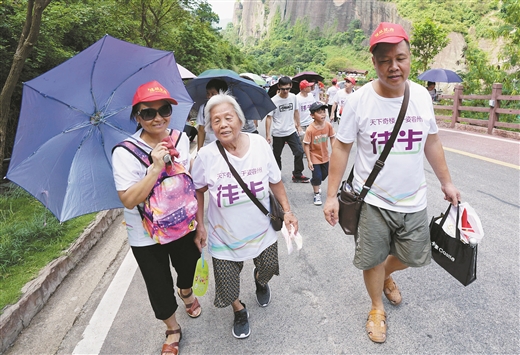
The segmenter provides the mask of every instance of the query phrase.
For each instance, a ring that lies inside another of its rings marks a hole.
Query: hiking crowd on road
[[[382,295],[395,307],[402,302],[401,293],[393,277],[395,271],[428,265],[431,257],[426,209],[426,184],[422,157],[427,158],[441,184],[445,199],[456,205],[461,195],[452,182],[439,138],[430,94],[425,88],[408,80],[411,64],[409,36],[400,25],[382,22],[370,37],[370,53],[378,78],[354,91],[355,79],[346,76],[343,90],[334,79],[323,102],[313,95],[314,83],[303,79],[299,84],[300,94],[290,93],[293,81],[284,75],[277,82],[277,94],[271,99],[276,107],[265,118],[265,137],[243,130],[248,120],[237,100],[227,93],[227,83],[218,80],[210,81],[206,87],[208,101],[200,108],[198,116],[198,153],[195,159],[189,159],[189,138],[168,128],[175,99],[159,82],[150,82],[137,88],[132,104],[132,117],[139,125],[138,131],[126,141],[138,146],[144,153],[135,152],[128,142],[115,147],[113,154],[114,177],[119,196],[125,207],[125,217],[129,242],[143,276],[155,316],[166,324],[166,339],[161,353],[178,355],[182,332],[175,316],[177,305],[170,265],[174,267],[178,275],[175,283],[188,315],[194,318],[201,316],[202,310],[191,288],[196,264],[205,246],[212,257],[215,286],[215,307],[232,307],[234,317],[232,332],[234,337],[241,339],[250,336],[247,307],[240,299],[240,275],[245,261],[253,260],[257,304],[267,308],[271,299],[270,279],[279,273],[277,235],[271,224],[270,214],[265,215],[244,190],[248,190],[269,211],[271,198],[277,198],[283,210],[283,221],[288,231],[298,232],[298,220],[292,211],[282,179],[282,152],[287,143],[294,157],[291,175],[292,183],[310,183],[314,205],[321,206],[321,184],[328,178],[327,196],[323,210],[325,219],[333,226],[339,221],[337,192],[346,168],[353,143],[357,143],[353,184],[355,192],[361,190],[392,130],[407,86],[410,90],[410,104],[392,151],[363,205],[355,238],[356,248],[353,263],[362,273],[371,304],[366,323],[367,336],[374,342],[383,343],[387,335],[387,321]],[[149,210],[160,222],[160,227],[146,227],[144,221]],[[312,178],[303,175],[305,158]],[[336,133],[333,127],[334,121],[339,124]],[[209,201],[206,211],[204,207],[205,198]]]

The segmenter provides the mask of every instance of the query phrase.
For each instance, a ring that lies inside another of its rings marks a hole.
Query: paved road
[[[520,348],[519,244],[520,216],[519,168],[520,142],[455,131],[441,130],[440,134],[446,149],[446,156],[455,183],[461,191],[463,199],[471,204],[480,215],[486,234],[479,248],[478,280],[465,288],[434,263],[421,269],[408,269],[394,276],[403,293],[403,303],[396,308],[385,302],[388,318],[388,340],[383,344],[373,344],[365,334],[364,324],[370,305],[360,272],[351,264],[354,248],[352,237],[343,235],[339,227],[331,228],[324,219],[321,208],[313,206],[311,188],[308,184],[294,184],[290,182],[292,156],[288,147],[283,154],[283,176],[292,206],[299,218],[304,245],[301,251],[288,255],[284,240],[279,238],[281,275],[270,282],[273,296],[272,303],[265,309],[255,304],[251,262],[246,262],[242,275],[241,299],[249,307],[252,335],[243,341],[231,336],[232,309],[216,309],[212,304],[214,295],[212,279],[207,294],[200,299],[203,311],[199,319],[190,319],[181,308],[177,318],[184,330],[180,349],[183,354],[348,354],[352,353],[507,354],[518,353]],[[162,323],[155,319],[147,298],[144,283],[126,246],[124,229],[119,219],[103,239],[65,281],[7,354],[45,353],[158,354],[164,340]],[[447,207],[432,169],[426,165],[430,216],[437,215]],[[103,265],[108,249],[118,254],[111,265]]]

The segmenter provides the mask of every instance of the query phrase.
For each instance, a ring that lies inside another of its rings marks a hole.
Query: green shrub
[[[0,196],[0,290],[0,310],[6,305],[16,302],[21,292],[21,288],[29,281],[37,275],[40,269],[56,258],[73,243],[82,232],[95,218],[95,213],[75,218],[62,224],[38,201],[22,189],[12,184],[1,185]]]

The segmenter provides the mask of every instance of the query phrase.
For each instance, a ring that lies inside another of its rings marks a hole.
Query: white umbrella
[[[177,63],[177,66],[182,79],[184,80],[187,79],[191,79],[196,78],[196,75],[191,72],[187,69]]]

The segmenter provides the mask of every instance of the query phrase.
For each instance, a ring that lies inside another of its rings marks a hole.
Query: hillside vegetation
[[[514,70],[517,62],[519,43],[517,27],[520,20],[519,2],[515,0],[496,1],[492,0],[467,0],[463,1],[447,0],[396,0],[388,1],[397,5],[400,16],[410,21],[415,28],[430,20],[445,35],[451,32],[457,32],[463,34],[466,45],[463,49],[463,60],[467,70],[461,74],[464,79],[464,84],[472,93],[489,93],[494,82],[504,82],[504,93],[511,94],[519,93],[520,85],[518,70]],[[256,73],[295,75],[300,71],[312,70],[319,73],[327,79],[330,79],[346,68],[352,68],[369,71],[370,78],[375,76],[368,51],[368,36],[361,29],[359,20],[355,20],[350,23],[346,32],[335,32],[325,28],[309,28],[307,18],[296,19],[293,26],[287,21],[281,21],[280,13],[276,13],[267,31],[261,39],[240,39],[231,23],[223,32],[224,38],[233,43],[245,43],[240,47],[243,54],[256,64]],[[491,39],[502,37],[506,45],[498,57],[504,64],[500,67],[490,65],[487,53],[479,48],[478,40],[484,38]],[[421,71],[415,66],[410,78],[415,78]],[[414,29],[410,37],[414,40]]]

